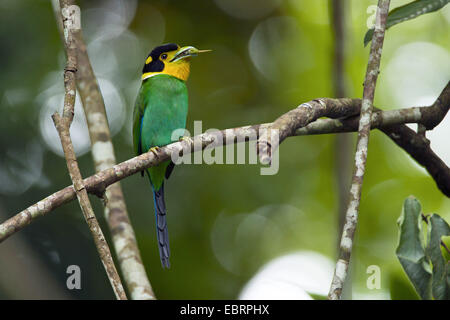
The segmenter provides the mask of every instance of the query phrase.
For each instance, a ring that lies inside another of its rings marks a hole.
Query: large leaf
[[[432,294],[435,300],[446,300],[450,299],[450,289],[449,285],[450,271],[450,262],[443,257],[441,250],[441,241],[442,237],[450,235],[450,226],[440,216],[433,214],[430,219],[430,223],[428,228],[429,232],[429,238],[426,252],[432,264]]]
[[[413,197],[409,197],[405,200],[401,216],[398,222],[400,231],[399,238],[399,242],[396,250],[396,254],[402,266],[417,292],[422,299],[431,299],[431,270],[425,252],[425,245],[422,237],[421,224],[421,206],[418,200]]]
[[[387,29],[398,23],[409,20],[413,19],[421,15],[432,12],[438,10],[443,7],[450,2],[450,0],[417,0],[403,6],[398,7],[389,12],[386,25],[386,29]],[[372,40],[374,29],[372,28],[367,31],[364,38],[364,47]]]

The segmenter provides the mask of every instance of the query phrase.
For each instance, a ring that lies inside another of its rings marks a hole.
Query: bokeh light
[[[293,253],[277,258],[263,266],[246,285],[242,290],[239,296],[240,300],[312,300],[311,294],[326,296],[330,285],[334,268],[334,264],[332,260],[325,256],[312,251],[300,251],[302,252]]]
[[[297,77],[306,70],[314,67],[314,55],[312,47],[306,37],[301,30],[296,20],[292,17],[272,17],[259,23],[255,29],[249,41],[249,53],[253,63],[259,72],[268,79],[275,82],[287,77],[288,79],[295,76]]]
[[[393,97],[393,102],[390,108],[421,106],[426,106],[431,105],[435,101],[450,78],[450,52],[444,47],[428,42],[413,42],[399,47],[394,53],[388,63],[383,76],[387,80],[380,85],[387,87],[391,96]],[[447,137],[450,136],[450,121],[447,116],[440,125],[428,133],[428,137],[431,141],[431,146],[444,162],[450,165],[450,150]],[[416,129],[417,125],[411,125],[412,129]]]
[[[56,85],[49,88],[40,94],[37,101],[41,106],[39,121],[41,135],[47,147],[56,154],[63,156],[63,152],[58,134],[51,117],[56,110],[61,114],[64,101],[64,94],[62,85]],[[104,98],[107,116],[110,126],[111,134],[113,135],[120,131],[124,123],[125,117],[125,110],[123,98],[115,86],[108,80],[101,78],[97,78],[99,86]],[[87,152],[90,148],[90,144],[89,135],[82,105],[78,93],[76,98],[74,119],[70,129],[71,137],[76,155],[80,156]]]

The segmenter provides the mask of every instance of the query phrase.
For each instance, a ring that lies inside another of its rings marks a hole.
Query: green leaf
[[[450,2],[450,0],[417,0],[403,6],[398,7],[389,12],[386,24],[386,30],[393,26],[401,22],[413,19],[421,15],[439,10],[440,9]],[[372,40],[374,29],[372,28],[367,31],[364,38],[364,47]]]
[[[399,242],[396,250],[396,254],[403,268],[417,292],[422,299],[431,299],[431,274],[428,260],[425,251],[425,244],[423,243],[421,227],[421,206],[418,200],[410,196],[405,200],[402,212],[398,222],[399,226]]]
[[[450,235],[450,227],[444,219],[434,213],[430,218],[429,231],[429,238],[426,253],[432,264],[432,294],[435,300],[446,300],[450,299],[450,289],[448,279],[450,278],[449,267],[449,263],[443,256],[441,250],[441,241],[442,237]]]

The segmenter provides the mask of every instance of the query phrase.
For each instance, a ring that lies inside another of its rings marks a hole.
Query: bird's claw
[[[179,142],[185,142],[187,145],[192,144],[194,143],[192,138],[189,136],[183,136],[179,138]]]
[[[157,146],[153,147],[148,150],[151,152],[158,158],[158,153],[160,150],[161,149]]]
[[[185,141],[189,141],[187,142],[191,141],[191,137],[187,136],[183,136],[179,138],[179,142]]]

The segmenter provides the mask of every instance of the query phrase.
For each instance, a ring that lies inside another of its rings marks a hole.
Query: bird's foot
[[[151,152],[158,158],[158,153],[161,149],[157,146],[153,147],[152,147],[148,150]]]
[[[192,138],[189,136],[183,136],[179,138],[179,142],[186,142],[190,143],[192,142]]]

